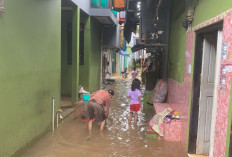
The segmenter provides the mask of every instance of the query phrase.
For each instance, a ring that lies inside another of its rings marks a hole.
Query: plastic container
[[[83,100],[86,104],[90,98],[90,94],[83,94]]]

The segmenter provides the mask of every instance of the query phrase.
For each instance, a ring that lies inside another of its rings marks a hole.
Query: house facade
[[[164,0],[148,0],[139,2],[140,8],[140,44],[146,47],[146,50],[152,54],[158,56],[158,60],[153,59],[156,65],[157,61],[162,70],[160,78],[168,82],[168,89],[167,102],[155,106],[168,106],[176,110],[180,111],[181,116],[180,125],[181,130],[177,136],[182,143],[187,152],[195,154],[201,154],[218,157],[231,156],[231,145],[230,141],[231,127],[231,60],[232,33],[231,30],[232,22],[231,17],[232,2],[228,0],[219,1],[211,0],[176,0],[172,1]]]
[[[231,121],[231,75],[230,64],[231,66],[232,30],[231,32],[232,19],[231,12],[232,2],[228,0],[218,1],[208,0],[206,1],[174,1],[172,5],[172,9],[170,21],[170,31],[168,69],[168,103],[180,109],[183,117],[182,124],[182,141],[188,152],[193,153],[219,157],[229,156],[231,144],[230,145]]]

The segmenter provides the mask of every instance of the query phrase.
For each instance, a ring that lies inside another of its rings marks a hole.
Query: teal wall
[[[62,38],[61,39],[61,75],[61,95],[70,96],[71,96],[72,90],[72,65],[69,65],[67,61],[67,27],[68,23],[72,23],[73,17],[73,13],[74,12],[70,11],[63,10],[61,14],[62,18],[61,26],[62,28],[61,33]]]
[[[122,61],[123,57],[124,56],[120,55],[120,60],[119,64],[120,63],[119,68],[119,72],[121,75],[122,69]]]
[[[171,17],[170,36],[169,53],[169,57],[168,74],[169,78],[173,79],[178,82],[182,84],[184,80],[185,60],[186,37],[186,31],[187,30],[182,27],[182,21],[184,21],[187,11],[188,7],[186,5],[185,0],[174,0],[173,3]],[[220,0],[222,1],[214,0],[205,0],[201,1],[197,0],[194,0],[195,2],[198,1],[195,11],[194,20],[192,25],[193,27],[200,23],[205,21],[231,8],[232,4],[232,0]]]
[[[125,56],[124,57],[124,67],[127,68],[127,58],[129,57]]]
[[[55,100],[56,108],[58,108],[60,98],[61,52],[61,0],[48,0],[44,1],[32,0],[27,0],[13,1],[7,0],[5,3],[6,12],[0,16],[0,88],[0,102],[1,106],[0,115],[0,122],[1,126],[0,133],[0,156],[3,157],[11,156],[16,153],[19,149],[24,148],[28,145],[35,139],[51,129],[52,101],[52,96],[55,96]]]
[[[101,42],[100,44],[101,38],[101,24],[94,19],[87,15],[83,13],[81,15],[81,23],[84,23],[85,27],[84,34],[84,65],[80,65],[80,85],[82,85],[86,91],[93,92],[100,89],[101,59]]]

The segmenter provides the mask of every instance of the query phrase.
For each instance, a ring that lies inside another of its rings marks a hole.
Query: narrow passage
[[[144,117],[140,117],[136,127],[132,123],[128,125],[129,107],[129,101],[126,97],[127,92],[131,86],[131,80],[129,79],[116,79],[116,82],[112,85],[106,85],[107,89],[111,88],[115,90],[115,95],[112,100],[111,105],[109,118],[105,129],[103,135],[100,134],[98,125],[94,123],[92,132],[93,136],[87,141],[88,133],[87,123],[83,122],[79,119],[74,120],[72,115],[65,119],[53,133],[51,132],[30,148],[22,157],[187,157],[187,155],[183,149],[181,144],[177,142],[167,142],[146,138],[146,127],[153,116],[153,111],[144,111],[146,115]],[[143,92],[144,88],[142,87],[141,91]]]

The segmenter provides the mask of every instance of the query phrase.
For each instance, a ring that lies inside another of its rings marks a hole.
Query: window
[[[72,23],[68,23],[67,26],[67,63],[68,65],[72,65]]]
[[[82,23],[80,24],[80,28],[79,43],[79,65],[84,65],[84,23]]]
[[[0,16],[3,12],[4,13],[5,10],[4,5],[4,0],[0,0]]]

